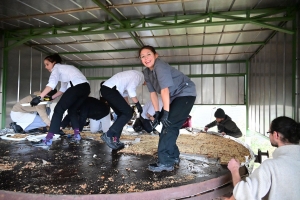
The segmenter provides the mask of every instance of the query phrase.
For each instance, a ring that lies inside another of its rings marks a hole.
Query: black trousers
[[[117,119],[112,125],[107,132],[107,136],[110,137],[117,137],[119,138],[122,132],[123,128],[132,117],[133,115],[133,110],[130,106],[125,100],[116,88],[117,87],[110,88],[103,85],[101,86],[100,92],[104,99],[106,99],[109,105],[114,111],[117,115]]]
[[[64,112],[68,109],[68,113],[72,125],[72,129],[79,128],[78,116],[77,111],[81,105],[86,99],[90,93],[90,85],[87,83],[83,83],[72,87],[68,88],[65,92],[61,97],[54,109],[54,113],[52,117],[50,126],[49,130],[49,134],[50,133],[58,134],[60,130],[60,126],[61,122]]]
[[[160,135],[158,147],[158,159],[159,163],[165,164],[168,165],[173,165],[175,161],[176,158],[179,158],[180,153],[177,145],[176,146],[176,141],[178,137],[180,129],[187,118],[194,104],[196,97],[194,96],[185,96],[181,97],[178,97],[174,99],[170,105],[170,108],[168,120],[171,122],[171,125],[167,128],[163,126]]]
[[[144,129],[146,132],[151,133],[153,130],[151,123],[151,120],[147,119],[144,119],[141,115],[140,117],[136,119],[133,125],[133,129],[137,132],[142,131]]]

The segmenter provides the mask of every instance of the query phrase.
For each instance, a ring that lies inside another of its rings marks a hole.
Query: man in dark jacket
[[[110,112],[110,107],[104,102],[100,100],[93,97],[88,97],[81,106],[78,111],[79,123],[79,130],[82,131],[84,126],[86,123],[86,119],[88,118],[98,120],[102,118],[107,116]],[[64,119],[61,124],[61,128],[65,128],[70,122],[68,115],[64,118]]]
[[[242,136],[242,132],[240,130],[237,126],[228,115],[226,115],[223,109],[219,108],[218,108],[215,113],[214,115],[216,119],[216,120],[205,126],[204,131],[207,131],[208,129],[217,125],[218,129],[218,132],[223,134],[224,135],[229,135],[233,137],[238,138]]]

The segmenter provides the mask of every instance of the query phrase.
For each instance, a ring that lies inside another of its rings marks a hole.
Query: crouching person
[[[41,91],[37,91],[32,94],[22,99],[14,105],[10,114],[12,120],[11,127],[15,130],[13,131],[17,133],[28,132],[32,132],[37,131],[38,128],[45,128],[46,126],[50,126],[50,118],[49,120],[50,109],[44,104],[39,105],[35,107],[28,106],[24,106],[20,105],[23,104],[31,102],[33,98],[34,98],[41,94]],[[51,96],[56,93],[56,89],[51,91],[46,95],[46,97]]]
[[[208,129],[213,127],[217,125],[218,129],[218,132],[222,134],[223,135],[228,135],[233,137],[238,138],[242,136],[242,132],[240,130],[237,126],[235,122],[233,122],[231,118],[227,115],[225,113],[223,109],[219,108],[218,108],[215,113],[214,115],[216,119],[216,120],[205,126],[204,131],[207,131]]]
[[[136,119],[134,124],[133,125],[133,129],[137,132],[144,130],[149,133],[151,133],[153,130],[152,122],[155,120],[155,110],[151,100],[150,99],[143,107],[143,111],[139,118]],[[159,102],[159,110],[161,110],[163,105],[162,100],[159,96],[158,100]]]

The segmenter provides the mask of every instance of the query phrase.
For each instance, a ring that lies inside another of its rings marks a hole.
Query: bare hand
[[[228,169],[232,172],[238,170],[239,170],[240,164],[241,163],[237,160],[233,158],[229,161],[228,165]]]
[[[227,134],[225,132],[221,132],[221,133],[223,136]]]
[[[204,130],[206,133],[209,128],[208,127],[204,127]]]

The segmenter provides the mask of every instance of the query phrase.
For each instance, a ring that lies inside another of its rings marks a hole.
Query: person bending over
[[[147,87],[150,93],[151,100],[156,112],[154,122],[154,128],[160,121],[163,125],[161,132],[159,136],[158,153],[158,163],[148,164],[148,170],[155,172],[168,171],[172,171],[174,168],[174,164],[179,164],[179,157],[180,153],[176,141],[178,137],[180,129],[186,120],[194,104],[196,97],[196,88],[194,82],[181,72],[158,58],[158,54],[152,46],[144,46],[139,50],[139,54],[142,64],[146,67],[143,71]],[[163,105],[161,112],[160,112],[158,100],[158,94],[160,94],[162,99]]]
[[[22,106],[21,104],[27,103],[31,101],[34,98],[41,94],[41,91],[37,91],[32,94],[22,99],[14,105],[10,114],[11,118],[13,122],[11,125],[16,133],[26,132],[31,132],[37,129],[42,127],[45,128],[46,126],[50,126],[50,118],[49,120],[50,108],[46,108],[46,104],[42,104],[35,107],[27,106]],[[47,93],[46,97],[50,97],[58,91],[55,89]]]
[[[207,131],[208,129],[213,127],[217,125],[218,129],[218,132],[222,134],[223,135],[228,135],[233,137],[238,138],[242,136],[242,132],[240,130],[237,126],[235,122],[233,122],[231,118],[227,115],[225,113],[223,109],[219,108],[218,108],[215,113],[214,115],[216,119],[216,120],[212,122],[205,126],[204,131]]]
[[[137,132],[144,130],[149,133],[150,133],[153,131],[153,127],[152,122],[154,121],[155,117],[155,110],[151,100],[150,99],[143,107],[143,111],[139,118],[136,119],[133,125],[133,129]],[[162,100],[159,96],[158,100],[159,102],[159,110],[161,110],[163,105]]]
[[[120,149],[124,147],[124,143],[120,142],[120,138],[123,128],[132,117],[133,115],[133,110],[130,106],[128,100],[128,95],[135,104],[139,113],[143,112],[141,105],[137,97],[136,91],[137,87],[144,83],[144,78],[143,73],[135,70],[129,70],[127,71],[120,72],[114,75],[103,83],[101,89],[100,88],[101,95],[108,103],[109,105],[114,111],[117,115],[117,119],[112,125],[107,132],[102,134],[101,138],[111,149],[116,150]],[[113,139],[116,138],[116,140]]]
[[[84,126],[86,125],[86,121],[89,117],[90,121],[90,131],[93,133],[98,132],[101,126],[103,131],[107,131],[110,125],[110,107],[105,102],[101,101],[100,100],[93,97],[88,97],[83,103],[80,107],[78,111],[79,127],[79,131],[82,131]],[[70,124],[70,120],[69,115],[66,115],[61,123],[61,127],[64,128]]]
[[[40,95],[32,99],[33,100],[29,103],[33,106],[37,106],[46,95],[49,92],[56,87],[59,81],[61,82],[61,88],[57,93],[52,96],[52,100],[60,96],[61,97],[54,109],[48,134],[41,142],[45,145],[51,145],[54,134],[59,134],[61,121],[64,113],[67,109],[71,121],[72,127],[74,131],[74,136],[73,138],[76,142],[81,140],[79,129],[79,123],[78,119],[77,110],[86,99],[90,93],[90,87],[89,83],[86,78],[79,69],[71,65],[61,64],[62,60],[58,54],[52,54],[54,55],[47,56],[44,60],[45,68],[51,73],[49,79],[48,84]]]

